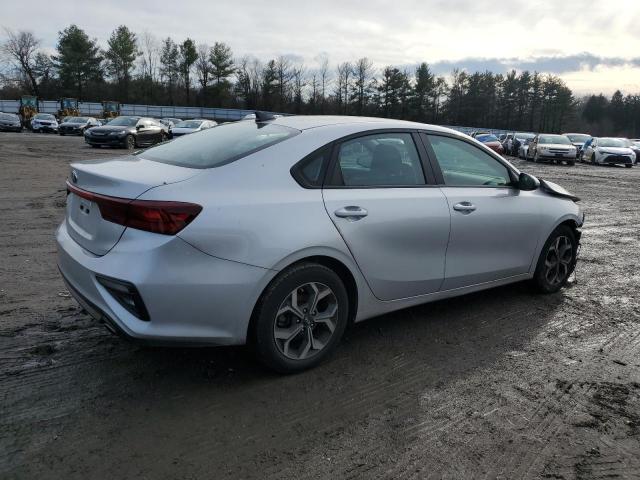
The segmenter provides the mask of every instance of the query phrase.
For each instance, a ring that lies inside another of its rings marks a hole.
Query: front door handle
[[[466,202],[461,202],[454,205],[453,208],[454,210],[459,211],[463,213],[470,213],[476,210],[476,206],[469,202],[464,201]]]
[[[356,206],[347,206],[337,210],[334,212],[337,217],[343,218],[347,218],[353,220],[357,220],[365,217],[368,215],[368,211],[362,207]]]

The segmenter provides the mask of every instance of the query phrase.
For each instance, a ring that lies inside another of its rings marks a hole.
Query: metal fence
[[[198,118],[204,118],[222,121],[236,121],[241,119],[245,116],[255,112],[251,110],[175,106],[165,106],[120,104],[120,115],[133,115],[160,118],[170,117],[183,119]],[[82,115],[99,117],[103,114],[102,104],[98,102],[79,102],[79,109]],[[445,126],[469,135],[476,131],[488,132],[497,136],[514,132],[511,130],[495,129],[476,127],[452,126]],[[14,113],[18,112],[20,102],[16,100],[0,100],[0,112]],[[59,107],[59,101],[39,101],[39,112],[57,114]]]
[[[120,115],[134,115],[161,118],[168,117],[185,119],[196,118],[202,118],[213,119],[223,121],[234,121],[239,120],[248,114],[254,113],[254,110],[235,109],[169,106],[140,105],[128,104],[120,104]],[[82,115],[98,117],[102,116],[103,111],[101,102],[79,102],[79,109]],[[38,108],[40,112],[45,113],[57,114],[59,107],[59,101],[38,101]],[[0,100],[0,112],[13,113],[17,113],[19,108],[20,102],[17,100]]]

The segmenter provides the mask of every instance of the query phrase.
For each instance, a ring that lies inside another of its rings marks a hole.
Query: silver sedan
[[[71,293],[85,309],[112,331],[138,341],[163,344],[224,345],[250,343],[263,363],[280,372],[300,371],[323,361],[336,347],[348,324],[407,307],[528,279],[542,292],[555,292],[564,286],[575,266],[583,215],[574,196],[559,186],[518,171],[503,158],[470,137],[445,128],[401,121],[352,117],[266,117],[258,113],[256,120],[227,124],[110,161],[73,163],[69,177],[66,218],[57,230],[58,265]]]

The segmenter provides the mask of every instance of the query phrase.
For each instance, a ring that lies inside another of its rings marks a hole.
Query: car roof
[[[451,133],[462,135],[460,132],[447,128],[428,124],[392,119],[372,117],[344,116],[328,116],[321,115],[297,116],[283,116],[268,121],[268,123],[279,125],[300,130],[304,130],[329,126],[342,125],[357,125],[362,127],[362,130],[394,128],[419,129]]]

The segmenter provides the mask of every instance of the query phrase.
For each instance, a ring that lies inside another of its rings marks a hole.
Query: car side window
[[[443,175],[445,185],[450,186],[507,186],[511,184],[511,179],[507,167],[487,153],[475,146],[462,140],[443,136],[427,135]]]
[[[425,184],[425,179],[417,150],[411,134],[407,133],[380,133],[355,138],[339,144],[337,160],[332,178],[331,184],[336,186],[359,187],[384,186],[416,186]]]

